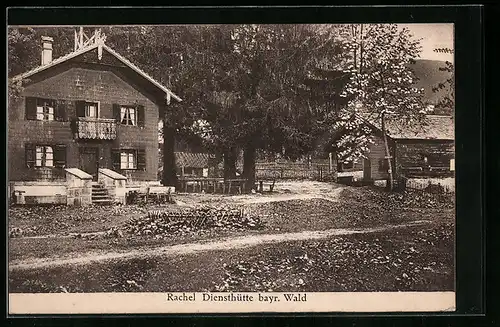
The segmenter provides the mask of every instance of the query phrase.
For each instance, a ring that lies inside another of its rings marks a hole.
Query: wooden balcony
[[[111,140],[116,139],[116,123],[115,119],[79,117],[74,122],[74,126],[73,131],[76,139]]]

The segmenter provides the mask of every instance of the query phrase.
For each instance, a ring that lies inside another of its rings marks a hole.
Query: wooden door
[[[368,159],[364,159],[363,164],[363,180],[368,181],[372,179],[371,168],[371,161]]]
[[[93,180],[97,182],[98,176],[98,147],[84,147],[80,149],[80,169],[93,176]]]

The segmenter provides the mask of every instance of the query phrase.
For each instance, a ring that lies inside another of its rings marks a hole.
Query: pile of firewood
[[[149,211],[146,217],[135,218],[129,221],[125,226],[124,230],[130,234],[139,235],[148,235],[183,234],[196,231],[216,228],[225,229],[258,229],[262,227],[262,223],[259,217],[248,215],[242,210],[238,210],[222,208],[204,207],[202,208],[186,208],[181,210],[171,211]]]

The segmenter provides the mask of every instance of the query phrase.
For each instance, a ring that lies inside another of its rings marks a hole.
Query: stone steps
[[[93,183],[92,186],[92,192],[91,196],[92,200],[92,203],[97,204],[111,204],[112,200],[108,193],[107,189],[105,189],[102,185],[97,183]]]

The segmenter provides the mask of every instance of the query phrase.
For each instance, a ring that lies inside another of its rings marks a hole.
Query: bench
[[[262,180],[258,182],[258,192],[263,193],[265,187],[269,187],[269,192],[273,192],[275,184],[275,180],[274,179],[272,180]]]

